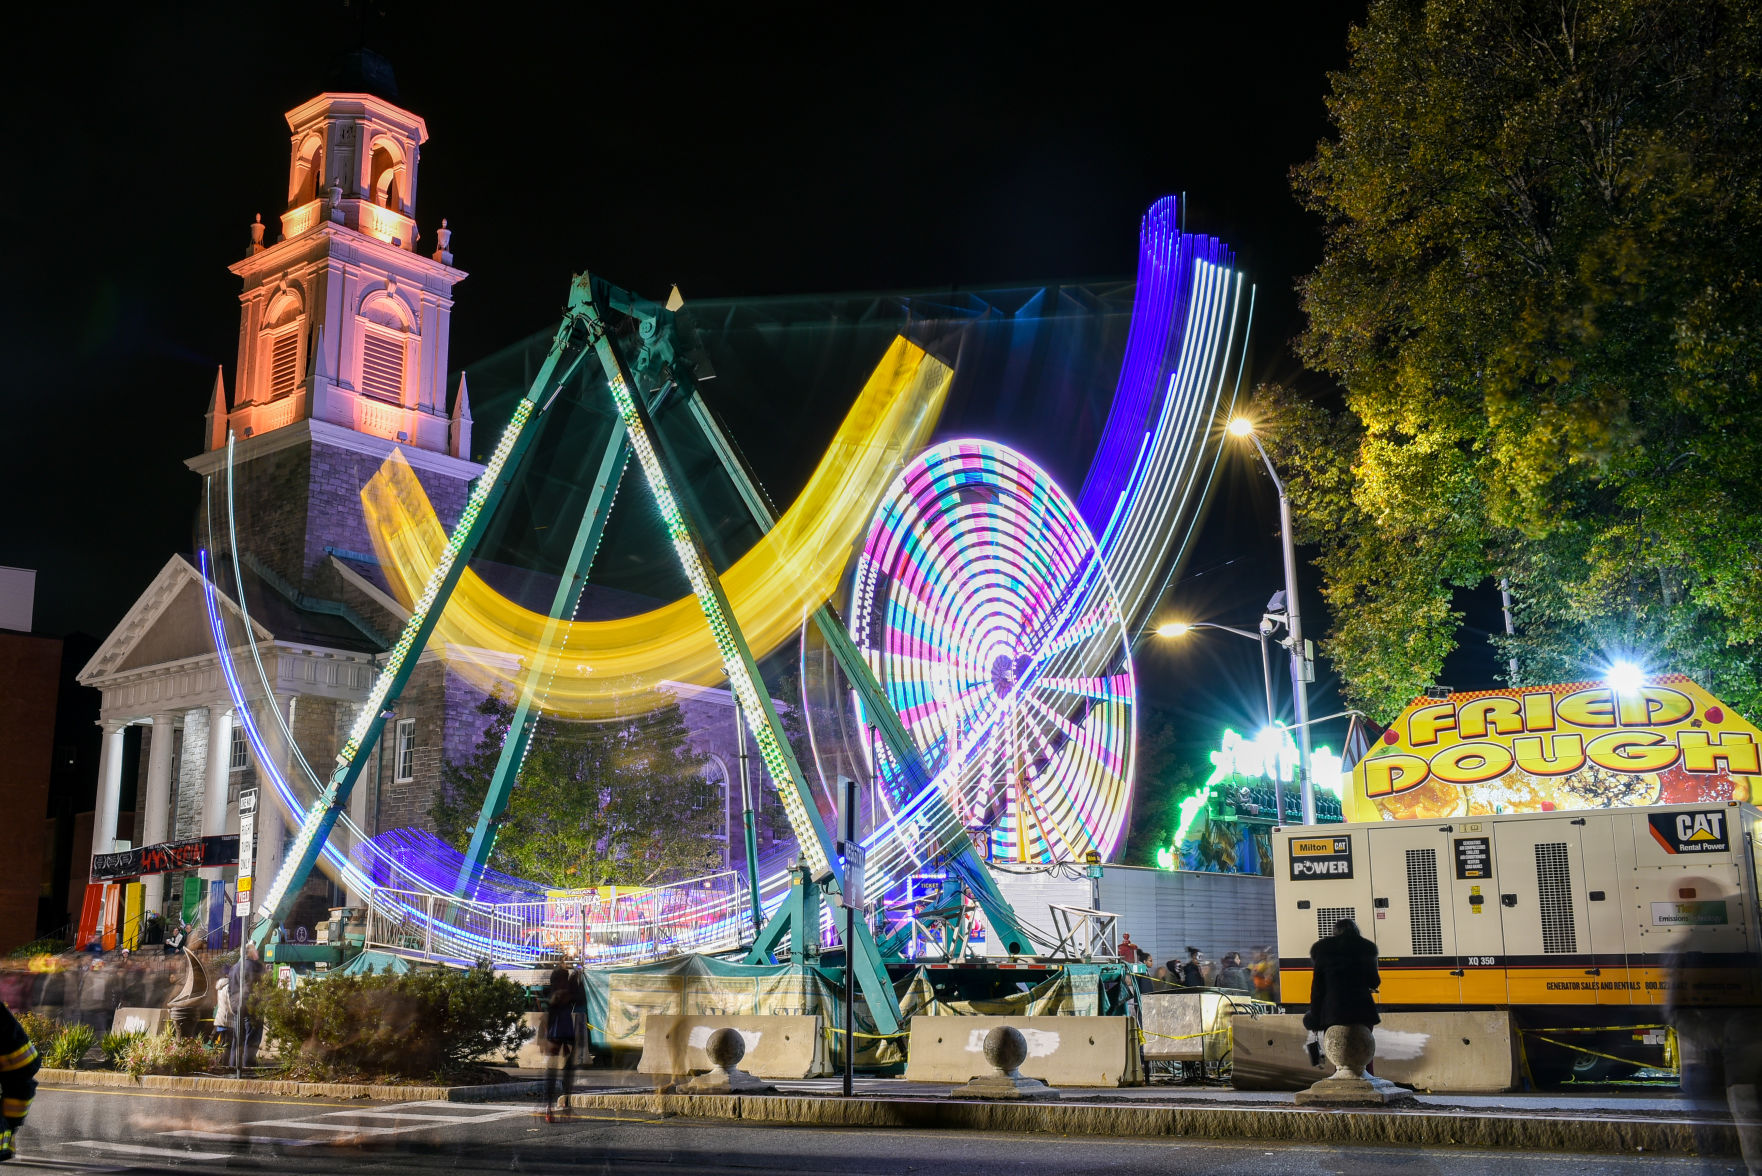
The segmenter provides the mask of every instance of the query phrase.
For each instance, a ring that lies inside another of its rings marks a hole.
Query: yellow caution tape
[[[1631,1065],[1643,1068],[1652,1068],[1650,1063],[1637,1061],[1629,1058],[1624,1058],[1555,1040],[1536,1033],[1537,1039],[1557,1047],[1620,1063],[1626,1065]]]

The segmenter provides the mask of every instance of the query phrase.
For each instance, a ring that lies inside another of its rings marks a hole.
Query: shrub
[[[481,1055],[512,1054],[531,1034],[521,1017],[532,1008],[526,989],[481,965],[468,970],[432,969],[398,975],[329,976],[307,981],[293,991],[277,988],[262,992],[255,1003],[268,1039],[277,1045],[291,1072],[318,1077],[446,1077],[470,1072]]]
[[[83,1024],[71,1024],[62,1028],[51,1043],[45,1056],[45,1063],[48,1067],[58,1069],[76,1069],[87,1052],[92,1048],[97,1038],[96,1032],[91,1026]]]
[[[107,1033],[99,1041],[100,1048],[107,1062],[114,1067],[120,1068],[123,1063],[123,1055],[132,1044],[147,1035],[140,1031]]]
[[[18,1018],[22,1027],[40,1055],[46,1055],[57,1037],[65,1028],[64,1024],[53,1016],[35,1011],[28,1011]]]
[[[119,1066],[131,1075],[156,1074],[186,1075],[211,1068],[219,1058],[219,1047],[198,1037],[182,1037],[169,1027],[157,1035],[134,1034],[120,1055]]]

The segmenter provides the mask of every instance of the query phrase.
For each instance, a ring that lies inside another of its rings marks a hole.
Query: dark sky
[[[1225,238],[1260,289],[1249,381],[1296,374],[1286,340],[1300,328],[1292,282],[1319,259],[1317,224],[1291,198],[1288,174],[1325,132],[1326,71],[1345,65],[1345,32],[1363,4],[1157,6],[1161,15],[1118,15],[1111,6],[871,6],[836,20],[815,9],[777,17],[756,6],[473,6],[471,16],[410,4],[317,3],[161,6],[31,17],[12,27],[9,178],[0,188],[5,447],[0,563],[38,568],[39,631],[107,633],[172,550],[187,548],[197,481],[180,463],[199,449],[215,365],[235,365],[238,284],[225,267],[243,253],[254,212],[272,224],[285,192],[286,110],[318,91],[329,58],[366,40],[395,66],[403,104],[427,118],[417,210],[427,252],[441,215],[450,218],[457,263],[472,275],[458,288],[451,351],[455,369],[554,322],[572,272],[589,266],[630,288],[661,294],[675,281],[692,297],[938,287],[1130,276],[1140,216],[1159,195],[1188,193],[1188,227]],[[1274,502],[1265,477],[1232,458],[1187,576],[1173,593],[1188,616],[1250,625],[1279,578]],[[1216,634],[1185,652],[1146,653],[1151,692],[1180,718],[1248,716],[1258,707],[1260,668],[1253,644]]]

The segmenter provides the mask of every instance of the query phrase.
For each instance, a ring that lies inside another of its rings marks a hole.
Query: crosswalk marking
[[[254,1135],[242,1133],[199,1130],[190,1129],[163,1132],[159,1133],[162,1137],[195,1139],[213,1142],[248,1143],[269,1143],[292,1147],[305,1147],[324,1142],[317,1138],[292,1138]]]
[[[231,1153],[221,1152],[209,1152],[126,1143],[92,1140],[76,1141],[70,1146],[90,1148],[133,1155],[148,1156],[194,1160],[222,1160],[232,1158]]]

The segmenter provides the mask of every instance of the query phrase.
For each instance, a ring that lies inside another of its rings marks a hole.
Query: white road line
[[[330,1112],[327,1117],[351,1116],[411,1120],[422,1120],[441,1123],[466,1124],[485,1121],[483,1117],[476,1116],[465,1118],[454,1116],[411,1112],[351,1110]],[[492,1116],[489,1118],[499,1118],[504,1116]]]
[[[400,1128],[365,1125],[326,1123],[309,1119],[280,1119],[277,1120],[254,1121],[237,1124],[241,1127],[250,1127],[257,1126],[374,1134],[388,1134],[400,1132]]]
[[[266,1143],[297,1147],[311,1146],[326,1142],[322,1139],[312,1138],[301,1139],[255,1135],[244,1133],[228,1133],[198,1130],[180,1130],[160,1133],[162,1137],[176,1137],[197,1139],[216,1142],[244,1143]]]
[[[95,1140],[74,1141],[70,1146],[83,1147],[135,1155],[195,1160],[221,1160],[233,1158],[232,1153],[210,1152]]]

